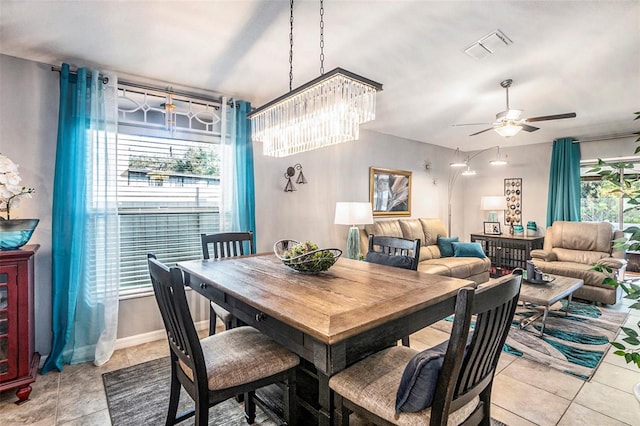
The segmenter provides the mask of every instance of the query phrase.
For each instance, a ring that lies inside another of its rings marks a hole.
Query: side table
[[[34,256],[40,245],[27,245],[15,250],[0,251],[0,392],[11,389],[16,389],[17,403],[25,402],[29,397],[32,389],[31,384],[35,381],[40,358],[40,354],[35,351],[34,314]]]
[[[530,259],[530,251],[536,249],[542,249],[544,240],[544,237],[532,237],[508,235],[488,235],[476,233],[470,236],[472,242],[477,242],[481,244],[485,253],[491,260],[493,273],[491,275],[495,277],[510,273],[513,269],[518,268],[526,269],[526,261]]]

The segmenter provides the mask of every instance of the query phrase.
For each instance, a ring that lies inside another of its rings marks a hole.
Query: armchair
[[[605,274],[590,269],[597,263],[601,263],[612,268],[617,278],[622,279],[626,268],[626,263],[623,252],[613,251],[613,240],[624,236],[623,232],[614,230],[613,225],[606,222],[593,223],[583,222],[568,222],[558,221],[546,230],[543,249],[530,251],[533,263],[544,273],[566,276],[582,279],[585,285],[574,293],[574,297],[607,304],[615,304],[621,299],[621,288],[602,284]]]

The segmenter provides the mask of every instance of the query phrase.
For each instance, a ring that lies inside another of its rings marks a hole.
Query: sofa
[[[626,265],[623,252],[613,250],[613,240],[624,236],[623,231],[616,231],[611,223],[603,222],[593,223],[556,221],[546,230],[543,249],[531,250],[532,261],[542,272],[550,274],[578,278],[584,280],[584,286],[573,293],[573,297],[606,304],[615,304],[620,300],[622,293],[620,288],[602,284],[605,277],[603,273],[591,270],[596,263],[601,263],[612,268],[616,278],[623,279]]]
[[[360,244],[365,256],[368,249],[368,235],[398,237],[411,240],[420,239],[421,245],[419,256],[418,271],[457,278],[472,280],[478,284],[484,283],[489,280],[489,270],[491,263],[489,258],[443,256],[438,245],[438,236],[443,237],[447,236],[446,228],[440,219],[434,218],[420,218],[416,219],[403,219],[378,221],[372,224],[366,225],[360,232]]]

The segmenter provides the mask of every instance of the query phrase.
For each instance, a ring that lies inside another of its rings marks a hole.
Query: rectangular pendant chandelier
[[[253,140],[263,142],[263,154],[267,156],[281,157],[358,139],[359,135],[359,125],[375,119],[376,92],[383,89],[381,84],[340,68],[336,68],[274,100],[253,111],[248,116],[251,120]]]

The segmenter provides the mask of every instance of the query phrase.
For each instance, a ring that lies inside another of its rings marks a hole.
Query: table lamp
[[[506,205],[505,198],[502,196],[481,196],[481,210],[485,210],[490,211],[488,218],[488,222],[499,222],[498,218],[497,211],[505,209]]]
[[[347,252],[346,256],[351,259],[357,259],[360,252],[360,240],[359,231],[357,225],[369,224],[373,223],[372,208],[371,203],[367,202],[337,202],[336,206],[334,223],[337,225],[351,225],[347,239]]]

